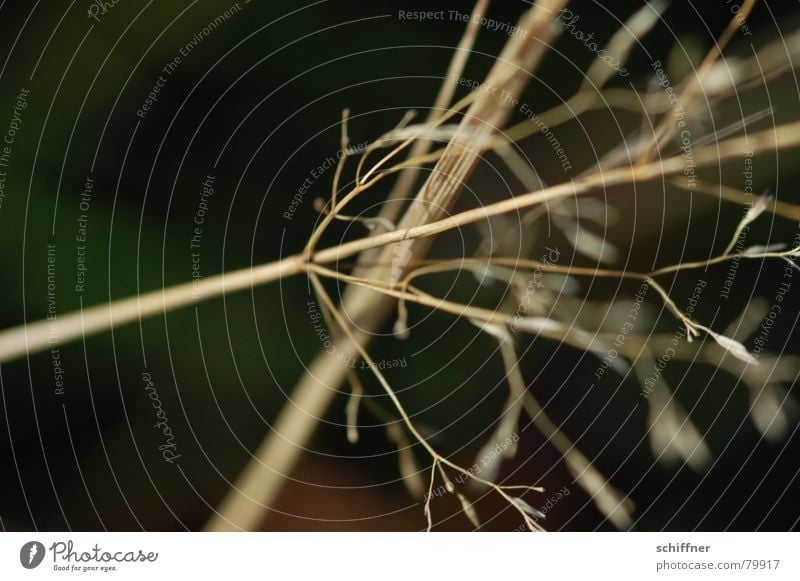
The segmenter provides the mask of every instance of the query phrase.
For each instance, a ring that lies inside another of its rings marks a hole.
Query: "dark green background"
[[[20,88],[30,89],[29,104],[13,154],[0,221],[0,326],[6,328],[46,317],[47,244],[57,244],[57,309],[61,313],[191,279],[189,239],[203,179],[212,172],[217,181],[201,243],[204,275],[261,263],[301,249],[314,223],[313,197],[328,195],[332,173],[322,176],[290,222],[282,218],[292,196],[311,170],[337,150],[341,109],[352,109],[351,142],[367,142],[391,128],[408,108],[423,111],[432,103],[463,27],[459,22],[401,22],[396,11],[439,7],[469,12],[471,3],[329,1],[310,4],[253,0],[183,59],[145,121],[135,116],[166,62],[230,4],[215,1],[138,3],[123,0],[90,29],[86,3],[5,2],[0,11],[0,57],[7,61],[0,77],[0,129],[4,129]],[[61,347],[66,394],[55,396],[49,352],[0,366],[0,517],[5,530],[198,529],[265,434],[319,344],[306,316],[307,282],[299,277],[157,317]],[[617,431],[638,395],[638,385],[611,377],[583,397],[597,360],[539,341],[522,363],[544,401],[566,381],[548,408],[586,452],[645,512],[638,529],[796,528],[800,437],[767,445],[747,419],[745,389],[709,367],[674,368],[667,374],[688,408],[711,381],[692,418],[705,430],[722,409],[707,438],[714,452],[729,446],[708,475],[652,465],[642,407]],[[366,428],[357,446],[345,442],[342,396],[327,416],[267,526],[276,529],[421,529],[422,508],[399,483],[395,458],[381,428]],[[442,451],[455,451],[462,464],[470,464],[506,398],[501,365],[491,343],[465,322],[421,352],[453,318],[436,313],[405,343],[383,338],[374,344],[375,359],[406,357],[410,364],[387,375],[426,428]],[[688,195],[609,190],[624,219],[611,238],[634,248],[630,268],[704,256],[723,245],[742,213],[736,207],[718,208],[697,195],[689,228]],[[729,19],[722,2],[673,3],[663,24],[647,38],[646,49],[665,62],[677,37],[707,48]],[[561,38],[524,97],[539,112],[571,95],[592,56],[572,38]],[[540,482],[554,491],[571,481],[553,449],[531,428],[523,431],[514,482]],[[606,116],[595,113],[558,131],[579,167],[622,137]],[[783,266],[750,264],[739,268],[739,283],[715,326],[721,329],[737,315],[756,280],[770,300]],[[153,411],[140,379],[145,369],[152,375],[182,453],[179,469],[160,460]],[[546,527],[579,530],[607,527],[580,489],[570,484],[573,494],[549,514]],[[89,215],[87,288],[83,294],[73,292],[79,195],[90,173],[96,185]],[[758,188],[772,188],[780,199],[797,200],[797,156],[786,155],[776,167],[774,155],[757,159]],[[572,6],[601,40],[608,37],[639,2],[576,2]],[[762,2],[753,18],[754,42],[770,41],[797,24],[797,3]],[[482,31],[465,77],[482,79],[507,37],[499,32]],[[546,140],[535,136],[527,146],[546,182],[560,178]],[[792,119],[798,111],[797,86],[789,81],[770,93],[781,119]],[[766,218],[752,234],[760,240],[790,241],[797,231],[794,223]],[[502,198],[504,182],[486,166],[472,179],[484,202]],[[639,48],[628,65],[638,86],[645,86],[649,57]],[[496,1],[491,17],[514,23],[524,4]],[[442,257],[461,254],[460,238],[449,235],[433,251]],[[780,346],[795,326],[797,310],[782,319],[773,341]],[[520,523],[507,509],[486,528],[509,531]],[[677,280],[675,297],[686,297],[695,282],[691,275]],[[447,498],[434,503],[439,518],[457,511],[457,505]],[[697,317],[710,321],[717,307],[710,292]],[[504,508],[492,498],[477,505],[484,517]],[[455,516],[442,522],[443,529],[466,529],[466,518]],[[387,181],[358,208],[379,202],[388,189]],[[713,286],[726,276],[722,268],[706,273]],[[615,293],[614,285],[596,285],[601,299]],[[369,374],[360,372],[372,394],[381,393]],[[734,43],[732,53],[750,54],[749,43]],[[639,127],[637,116],[622,117],[623,128]],[[660,328],[671,333],[677,324],[665,315]],[[345,230],[337,227],[324,245],[334,243]],[[474,248],[477,233],[468,229],[465,242]],[[363,422],[380,423],[366,413]]]

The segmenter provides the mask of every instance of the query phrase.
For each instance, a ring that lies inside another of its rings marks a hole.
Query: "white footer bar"
[[[514,578],[561,579],[590,578],[623,580],[662,579],[762,579],[767,580],[800,579],[800,535],[793,533],[479,533],[475,534],[353,533],[1,533],[0,538],[0,579],[86,579],[141,580],[170,579],[190,575],[187,579],[211,579],[229,581],[244,579],[318,579],[328,581],[399,581],[441,579],[493,579]]]

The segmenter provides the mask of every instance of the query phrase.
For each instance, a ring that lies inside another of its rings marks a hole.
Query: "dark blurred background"
[[[392,128],[410,108],[424,113],[432,103],[465,24],[459,21],[414,22],[398,19],[398,10],[440,9],[470,12],[470,2],[243,2],[206,35],[202,30],[233,5],[219,2],[120,3],[91,19],[89,3],[7,1],[0,4],[0,130],[5,131],[21,89],[30,91],[10,159],[0,215],[1,328],[48,316],[48,244],[56,246],[55,304],[58,314],[191,279],[193,223],[208,175],[214,177],[199,248],[199,270],[204,276],[269,261],[302,249],[316,218],[312,198],[328,196],[333,171],[322,172],[289,221],[283,216],[298,188],[338,148],[341,110],[351,108],[350,142],[365,143]],[[50,351],[0,365],[0,519],[5,530],[179,530],[200,528],[261,441],[294,385],[321,348],[306,313],[308,284],[300,276],[58,346],[64,385],[59,393]],[[717,462],[706,472],[655,463],[647,441],[645,407],[629,414],[641,388],[610,373],[586,394],[596,359],[538,340],[526,350],[522,369],[555,419],[609,478],[638,504],[636,529],[784,530],[796,527],[800,442],[794,422],[781,440],[767,443],[749,420],[746,388],[711,366],[674,364],[665,375],[705,436]],[[360,443],[347,444],[343,396],[337,398],[264,526],[273,530],[419,530],[425,526],[421,505],[400,482],[395,452],[378,420],[365,411]],[[439,449],[470,466],[507,397],[502,366],[490,340],[462,321],[438,313],[418,326],[407,343],[380,337],[371,350],[376,360],[403,359],[407,364],[386,374]],[[609,238],[633,250],[628,269],[705,257],[725,244],[742,210],[697,195],[618,189],[606,193],[622,217]],[[547,514],[546,528],[574,530],[610,528],[563,466],[556,451],[531,427],[523,430],[518,458],[503,467],[510,481],[572,491]],[[646,40],[629,62],[633,83],[646,87],[652,58],[667,61],[677,41],[703,55],[732,16],[724,2],[676,2]],[[737,317],[753,291],[771,301],[786,265],[743,260],[732,296],[718,313],[718,292],[727,268],[710,269],[704,275],[712,286],[695,315],[721,329]],[[593,55],[572,38],[560,38],[523,98],[540,112],[575,91]],[[596,113],[558,129],[578,171],[640,124],[640,117]],[[729,53],[751,56],[750,43],[766,43],[800,26],[797,2],[760,2],[751,21],[753,36],[735,38]],[[797,156],[756,158],[756,188],[797,203]],[[642,2],[578,2],[571,5],[599,39],[607,39]],[[481,80],[507,39],[505,33],[483,29],[464,76]],[[772,103],[783,120],[798,113],[797,87],[790,75],[751,98]],[[486,202],[523,189],[482,166],[469,184]],[[148,373],[174,434],[178,461],[166,463],[158,447],[163,443],[144,375]],[[520,519],[494,497],[476,503],[488,530],[515,530]],[[536,136],[525,145],[544,181],[559,179],[560,167],[544,137]],[[753,229],[752,243],[793,240],[798,224],[768,216]],[[470,526],[451,497],[433,502],[439,530],[464,530]],[[796,308],[782,317],[770,339],[772,351],[796,351]],[[495,1],[489,17],[513,24],[526,6],[521,2]],[[440,257],[462,255],[460,236],[444,236],[433,252]],[[691,274],[674,280],[675,295],[683,305],[697,278]],[[85,228],[85,286],[78,292],[79,227]],[[337,226],[326,243],[365,233],[355,227]],[[392,184],[387,179],[357,209],[379,203]],[[601,299],[637,288],[597,283]],[[161,75],[163,85],[148,112],[136,116]],[[358,371],[372,395],[381,392],[368,371]],[[88,177],[94,184],[88,206],[80,204]],[[170,74],[162,71],[183,49],[186,54]],[[678,325],[666,315],[658,328],[671,333]],[[475,248],[479,232],[467,230],[464,243]],[[729,183],[742,187],[737,163]]]

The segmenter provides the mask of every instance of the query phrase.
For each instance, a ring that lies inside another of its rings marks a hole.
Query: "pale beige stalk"
[[[67,342],[150,316],[304,272],[309,268],[301,255],[293,255],[278,261],[205,278],[196,283],[187,283],[116,301],[60,316],[53,321],[43,320],[0,332],[0,363],[47,348],[54,336],[58,342]],[[432,237],[440,233],[506,213],[511,213],[549,201],[592,192],[599,188],[658,179],[682,173],[685,161],[678,156],[633,167],[623,167],[514,197],[481,207],[464,211],[439,220],[345,243],[318,251],[312,256],[312,263],[319,264],[338,262],[367,250],[387,246],[398,242]],[[732,138],[697,151],[695,161],[698,167],[713,165],[725,160],[739,158],[745,150],[755,154],[800,146],[800,122],[794,122],[743,137]],[[746,203],[746,195],[725,186],[710,186],[700,183],[697,191],[717,195],[735,203]],[[793,219],[800,217],[800,206],[772,200],[768,205],[768,211]],[[391,263],[390,251],[381,261],[376,261],[385,271]],[[685,180],[676,180],[676,185],[685,185]],[[409,265],[419,261],[418,257],[410,260]]]
[[[253,530],[264,517],[264,509],[273,504],[287,475],[308,442],[318,421],[346,376],[347,368],[335,358],[322,354],[315,361],[296,387],[291,400],[283,410],[274,429],[257,451],[243,474],[221,504],[217,513],[207,525],[206,530]],[[511,104],[484,93],[473,102],[459,126],[460,135],[449,145],[399,224],[400,231],[440,219],[452,206],[478,160],[483,148],[464,147],[471,141],[481,142],[502,126],[511,111]],[[519,25],[529,34],[510,39],[488,76],[486,83],[504,90],[514,98],[520,94],[548,47],[548,42],[555,33],[552,22],[565,0],[549,0],[536,5],[524,14]],[[369,342],[372,334],[381,328],[394,304],[395,298],[375,294],[364,288],[349,287],[343,299],[342,309],[353,323],[352,336],[363,346]],[[390,268],[382,265],[392,263],[392,248],[382,250],[377,266],[369,269],[366,278],[383,279],[387,277]],[[420,238],[411,242],[406,249],[407,262],[400,269],[427,253],[430,240]],[[352,341],[336,345],[345,355],[356,358],[361,350]]]

